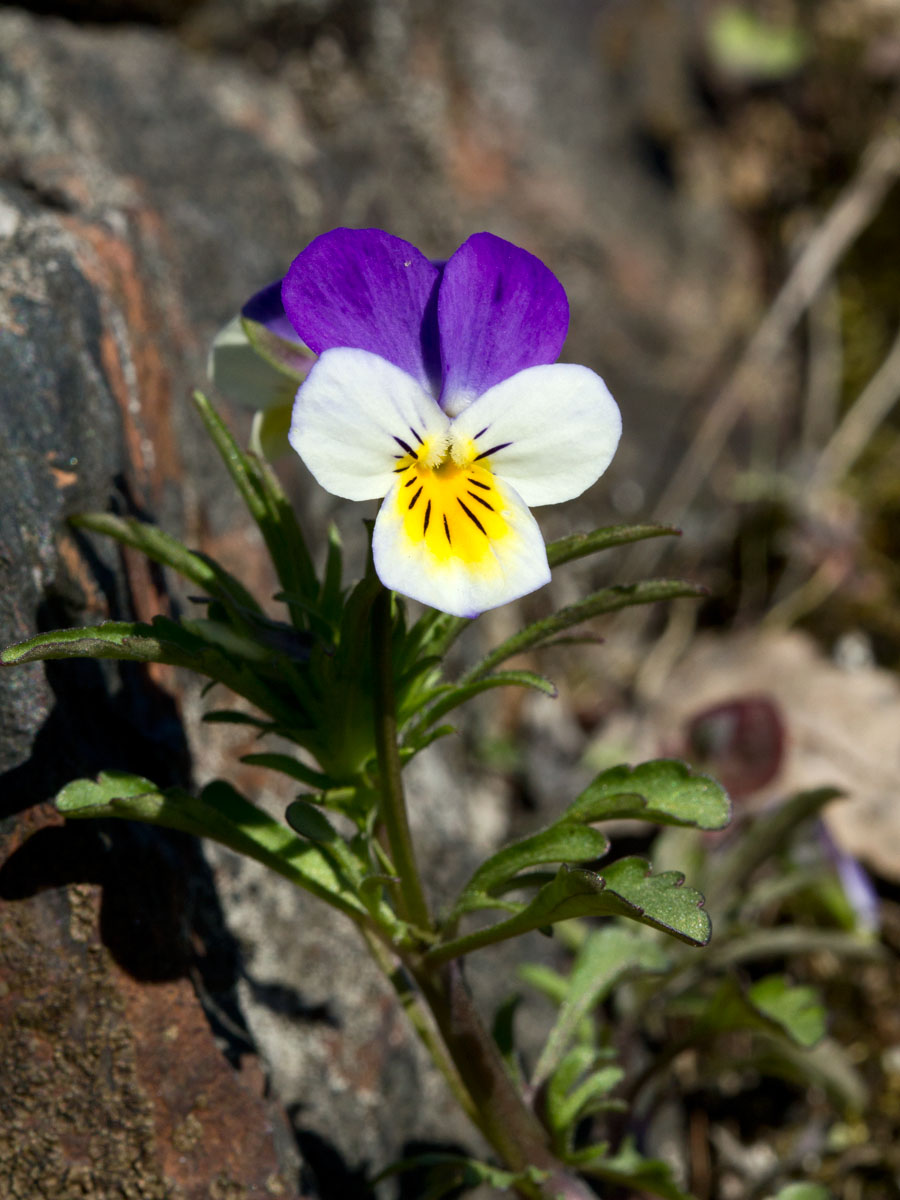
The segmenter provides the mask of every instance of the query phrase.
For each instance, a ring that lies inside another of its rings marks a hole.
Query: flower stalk
[[[380,781],[380,819],[386,835],[392,862],[398,878],[396,890],[400,915],[421,931],[431,931],[432,923],[416,863],[405,803],[397,741],[397,725],[392,654],[391,592],[381,586],[374,601],[372,611],[372,648],[375,680],[374,687],[375,739]]]
[[[551,1152],[549,1135],[512,1080],[495,1043],[478,1014],[458,960],[432,966],[421,952],[413,954],[395,947],[406,964],[440,1035],[439,1041],[421,1018],[412,1024],[468,1115],[507,1166],[514,1171],[536,1170],[535,1181],[522,1181],[520,1192],[531,1200],[585,1200],[596,1195],[584,1183],[567,1173]],[[398,742],[392,654],[392,594],[381,586],[372,606],[372,640],[375,738],[380,780],[380,818],[397,878],[395,896],[400,916],[416,929],[430,934],[434,928],[415,858],[403,789]],[[397,990],[397,971],[380,945],[368,942],[376,961]],[[405,995],[404,1007],[411,1005],[410,995]]]

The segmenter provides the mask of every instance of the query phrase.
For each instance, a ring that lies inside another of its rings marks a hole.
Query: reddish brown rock
[[[26,900],[0,902],[0,1057],[4,1067],[0,1090],[0,1181],[9,1200],[122,1194],[164,1200],[289,1197],[298,1195],[283,1171],[275,1146],[286,1137],[276,1110],[261,1097],[258,1072],[235,1073],[216,1044],[188,979],[140,981],[120,966],[99,938],[100,887],[77,882],[65,888],[50,888]]]

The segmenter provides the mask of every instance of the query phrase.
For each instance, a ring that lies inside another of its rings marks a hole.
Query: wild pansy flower
[[[601,379],[587,367],[556,363],[568,330],[568,304],[561,284],[539,258],[487,232],[471,236],[446,263],[433,263],[411,244],[381,231],[337,229],[314,240],[293,262],[282,284],[283,308],[301,339],[320,356],[297,393],[289,438],[318,483],[333,494],[357,501],[383,497],[373,532],[374,566],[384,586],[451,614],[471,617],[547,584],[550,574],[543,537],[528,507],[574,499],[598,479],[613,457],[621,431],[620,412]]]

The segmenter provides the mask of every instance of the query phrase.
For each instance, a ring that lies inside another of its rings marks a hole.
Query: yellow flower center
[[[403,455],[395,471],[401,478],[395,502],[402,517],[405,535],[413,545],[423,543],[439,563],[458,558],[468,565],[492,557],[492,546],[510,532],[504,497],[484,455],[478,456],[473,442],[444,441],[441,446],[429,444],[438,439],[428,439],[414,454]]]

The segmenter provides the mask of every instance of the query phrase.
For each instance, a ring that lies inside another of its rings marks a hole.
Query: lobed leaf
[[[609,850],[609,840],[603,833],[588,826],[562,822],[519,841],[506,846],[486,860],[475,872],[461,893],[452,911],[453,919],[466,912],[493,905],[492,892],[515,877],[526,868],[545,863],[580,862],[601,858]]]
[[[653,875],[646,860],[627,858],[612,864],[600,875],[587,869],[563,865],[553,879],[542,887],[531,901],[506,920],[437,945],[425,955],[428,962],[444,962],[490,944],[575,917],[620,915],[668,933],[692,945],[706,945],[711,935],[711,926],[699,892],[683,886],[683,876],[675,871]]]
[[[653,875],[647,861],[636,857],[628,857],[611,864],[603,873],[611,899],[613,895],[621,901],[623,908],[620,914],[671,934],[690,944],[700,946],[708,944],[711,934],[710,918],[704,908],[704,897],[696,890],[683,886],[684,877],[680,872],[668,871]]]
[[[566,819],[593,822],[617,818],[634,818],[661,824],[689,825],[708,830],[719,830],[731,820],[731,804],[726,792],[715,780],[692,770],[687,764],[677,760],[660,759],[647,762],[633,768],[623,764],[600,773],[566,810]]]

